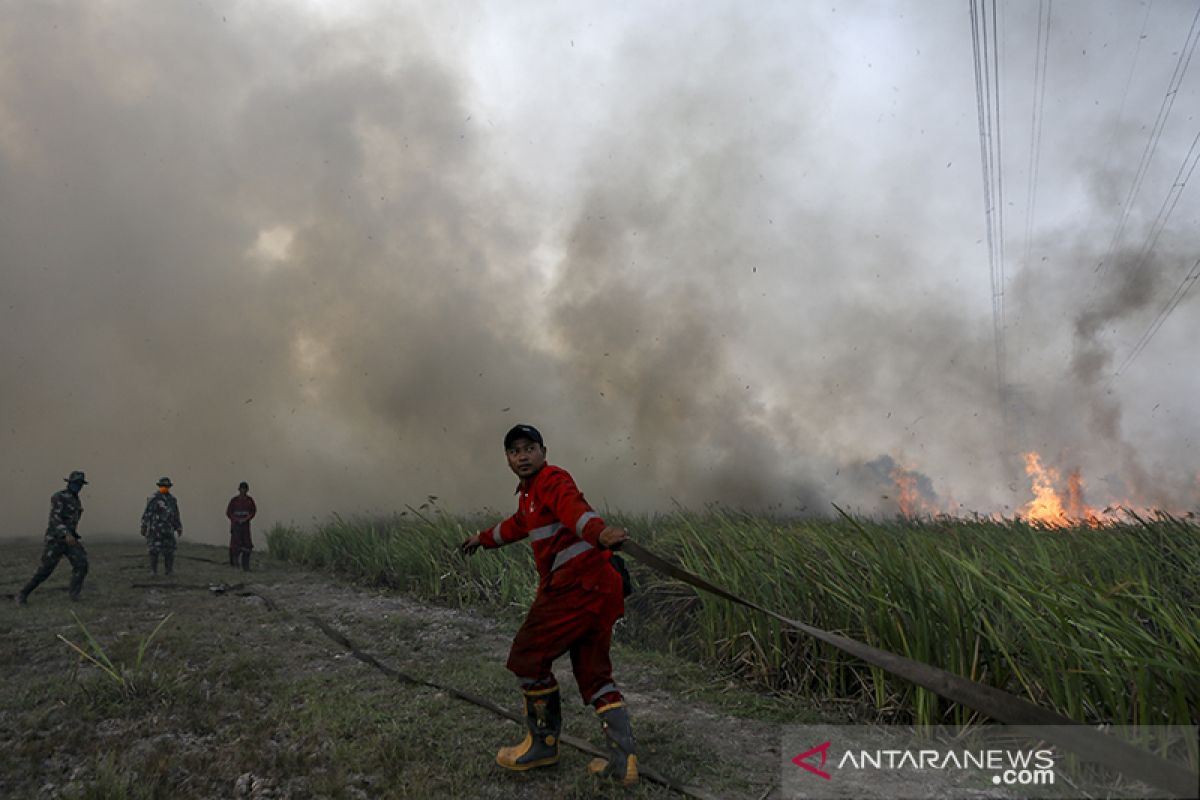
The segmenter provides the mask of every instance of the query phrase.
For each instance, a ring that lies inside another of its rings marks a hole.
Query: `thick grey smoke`
[[[1197,205],[1183,202],[1154,257],[1135,278],[1115,267],[1094,293],[1083,291],[1103,253],[1146,132],[1129,120],[1145,118],[1172,65],[1160,59],[1136,78],[1127,115],[1078,91],[1081,50],[1111,46],[1128,65],[1127,14],[1118,10],[1056,40],[1043,148],[1035,259],[1010,273],[1014,422],[1005,430],[995,386],[967,15],[919,6],[866,10],[716,5],[700,15],[670,4],[619,10],[514,8],[502,18],[460,7],[318,6],[8,3],[0,20],[0,295],[3,536],[39,533],[50,493],[71,468],[89,471],[84,530],[132,534],[155,478],[171,475],[189,533],[218,542],[225,500],[246,479],[268,522],[416,505],[432,494],[450,509],[507,508],[511,485],[498,440],[518,420],[541,425],[554,461],[572,469],[593,503],[631,509],[722,503],[826,514],[830,501],[891,513],[870,464],[883,454],[926,478],[921,491],[962,510],[1013,510],[1029,498],[1018,452],[1032,446],[1063,468],[1082,467],[1092,493],[1144,492],[1163,505],[1196,505],[1196,469],[1185,443],[1200,427],[1194,408],[1176,399],[1199,386],[1183,366],[1195,328],[1191,300],[1115,390],[1107,377],[1182,274]],[[1029,21],[1020,10],[1008,22],[1008,63],[1033,65]],[[1140,244],[1165,185],[1153,171],[1124,249]],[[1169,129],[1158,158],[1177,167],[1186,131]],[[1164,12],[1149,32],[1165,48],[1179,21]],[[1090,92],[1107,98],[1125,78],[1113,67]],[[1027,115],[1020,84],[1010,102]]]
[[[225,498],[246,478],[269,520],[344,509],[393,508],[438,492],[476,498],[490,467],[499,467],[499,404],[515,405],[535,372],[518,330],[504,330],[503,310],[512,285],[527,282],[521,232],[504,218],[515,193],[488,183],[490,172],[467,118],[463,76],[433,54],[421,31],[399,24],[310,31],[286,8],[232,23],[234,7],[25,6],[6,17],[2,157],[5,336],[6,499],[11,533],[35,531],[48,496],[66,469],[88,470],[87,521],[94,530],[135,531],[142,501],[161,473],[175,479],[186,529],[211,538],[220,534]]]

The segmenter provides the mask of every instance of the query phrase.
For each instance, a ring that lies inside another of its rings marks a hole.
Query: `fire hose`
[[[487,698],[435,681],[428,680],[411,675],[386,664],[369,652],[361,649],[343,633],[334,628],[316,615],[306,613],[305,618],[357,659],[383,673],[404,683],[436,689],[518,723],[525,723],[525,717],[500,706]],[[674,781],[654,769],[639,763],[639,773],[645,778],[696,800],[719,800],[715,796],[698,787]],[[230,586],[222,585],[205,587],[179,586],[173,588],[206,588],[218,594],[233,591],[242,596],[256,596],[263,600],[269,610],[286,614],[291,613],[264,593],[255,589],[244,588],[244,583]],[[606,758],[606,753],[585,740],[568,734],[561,734],[558,740],[576,749],[594,756]],[[154,584],[132,584],[134,588],[150,587],[157,588],[168,588]]]
[[[1000,689],[975,682],[952,672],[794,620],[732,593],[656,555],[633,540],[625,540],[618,548],[654,571],[731,602],[763,614],[902,679],[1007,724],[1045,726],[1044,739],[1088,761],[1104,764],[1134,779],[1184,798],[1197,795],[1198,774],[1128,743]],[[515,721],[523,718],[483,697],[435,682],[411,676],[384,664],[315,615],[306,615],[308,620],[361,661],[403,682],[434,688]],[[697,800],[710,800],[713,796],[697,787],[680,784],[640,764],[638,769],[646,778]],[[584,740],[565,735],[560,740],[584,752],[603,757],[603,753]],[[272,611],[285,610],[262,592],[243,589],[240,594],[260,596]],[[242,584],[207,588],[219,593],[242,588]],[[151,584],[133,584],[137,589]]]
[[[654,554],[632,540],[627,540],[620,545],[621,552],[630,555],[652,570],[734,603],[755,610],[898,677],[980,712],[1000,722],[1016,725],[1055,726],[1045,729],[1045,739],[1089,761],[1102,763],[1147,784],[1183,797],[1197,796],[1198,774],[1105,733],[999,689],[976,682],[950,672],[789,618],[727,591]]]

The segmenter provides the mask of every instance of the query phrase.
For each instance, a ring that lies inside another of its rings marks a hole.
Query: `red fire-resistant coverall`
[[[507,664],[525,688],[554,686],[551,666],[555,659],[570,650],[572,666],[584,703],[598,707],[623,699],[613,680],[609,650],[613,624],[624,612],[622,579],[610,562],[610,551],[601,549],[596,539],[607,525],[589,505],[567,471],[548,464],[518,486],[518,511],[492,528],[479,533],[481,546],[492,549],[530,537],[539,578],[537,595],[513,642]]]
[[[252,543],[250,522],[256,514],[256,504],[251,496],[239,494],[233,497],[227,505],[226,515],[231,524],[230,530],[231,534],[230,547],[231,556],[243,553],[248,553],[254,549]]]

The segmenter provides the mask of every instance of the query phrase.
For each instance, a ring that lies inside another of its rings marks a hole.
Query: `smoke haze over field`
[[[82,532],[135,533],[144,500],[163,473],[175,480],[186,532],[200,540],[221,541],[224,503],[246,479],[267,523],[416,506],[432,493],[447,510],[509,509],[512,485],[499,440],[515,421],[539,425],[553,461],[570,469],[594,504],[629,510],[720,503],[827,514],[830,501],[881,514],[897,510],[884,475],[898,465],[921,476],[921,492],[961,510],[1014,511],[1031,497],[1019,454],[1032,447],[1059,469],[1081,468],[1090,502],[1130,499],[1182,509],[1200,507],[1196,292],[1186,297],[1142,354],[1114,380],[1113,374],[1200,255],[1200,187],[1187,185],[1148,257],[1143,246],[1200,125],[1200,65],[1186,74],[1119,243],[1107,253],[1195,9],[1188,4],[1054,3],[1035,210],[1024,259],[1037,6],[1002,9],[1010,422],[1006,430],[998,403],[969,17],[963,3],[838,6],[671,2],[576,6],[366,3],[29,3],[0,1],[0,443],[0,537],[41,534],[51,493],[72,468],[88,471]]]

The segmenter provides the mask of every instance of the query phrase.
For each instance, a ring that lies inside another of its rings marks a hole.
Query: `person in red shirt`
[[[239,560],[244,571],[249,571],[250,558],[253,547],[251,536],[250,522],[255,516],[257,511],[255,501],[248,494],[249,484],[243,480],[238,487],[238,494],[227,503],[226,515],[231,525],[231,536],[229,552],[230,565],[236,567]]]
[[[607,525],[588,503],[566,470],[546,463],[546,451],[542,435],[530,425],[516,425],[503,438],[508,465],[519,478],[517,512],[491,528],[472,535],[460,545],[467,556],[481,547],[490,549],[530,538],[539,579],[536,597],[512,643],[507,666],[521,682],[528,732],[521,743],[500,749],[495,761],[506,769],[521,771],[557,763],[562,721],[559,687],[551,669],[554,660],[569,651],[573,670],[584,703],[593,706],[604,728],[608,759],[593,759],[588,770],[631,785],[639,782],[635,742],[624,700],[612,677],[610,650],[613,623],[624,614],[623,579],[610,561],[611,552],[629,537],[625,530]]]

